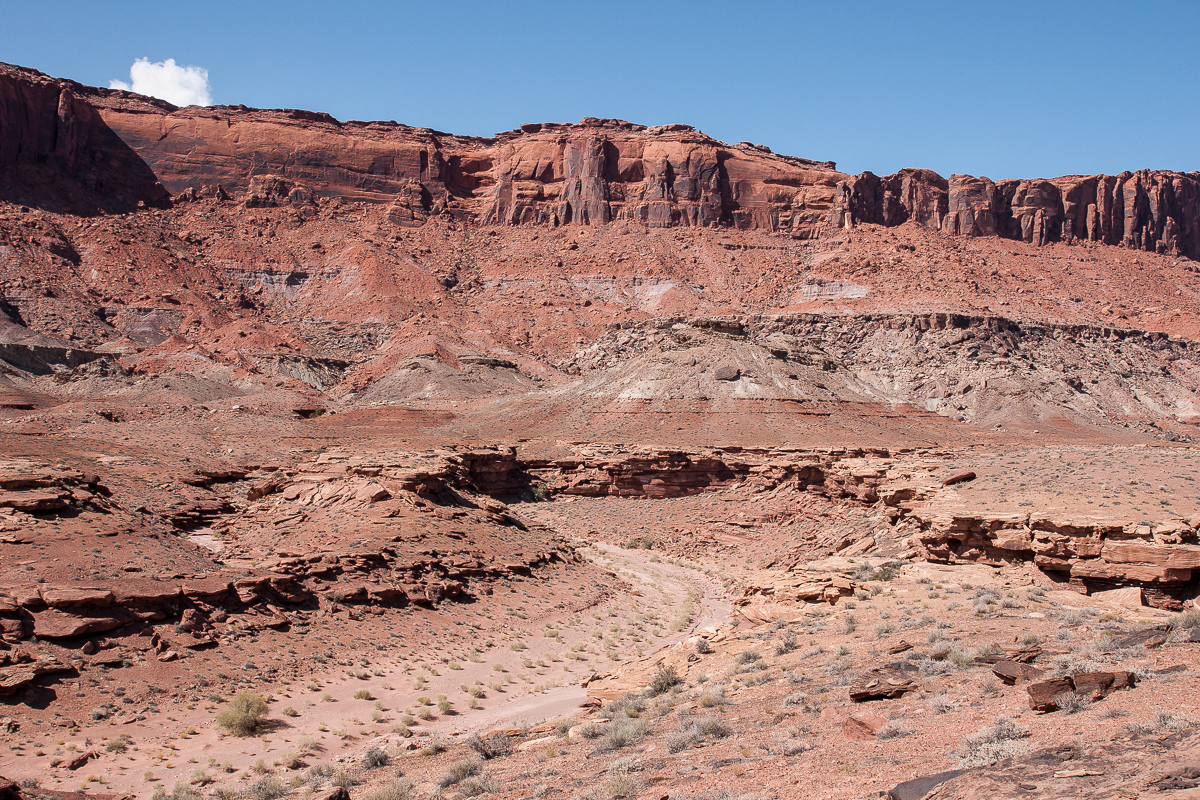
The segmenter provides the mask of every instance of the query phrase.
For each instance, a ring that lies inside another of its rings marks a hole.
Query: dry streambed
[[[720,599],[721,587],[695,569],[664,561],[647,550],[629,550],[598,543],[580,547],[587,559],[609,571],[620,586],[608,601],[578,613],[560,612],[534,620],[514,615],[494,631],[479,630],[478,645],[465,651],[429,652],[422,658],[379,658],[373,642],[365,642],[358,658],[304,681],[256,688],[268,701],[269,728],[255,736],[229,736],[215,720],[232,698],[212,694],[201,702],[174,707],[127,724],[106,720],[89,721],[76,731],[23,742],[23,748],[0,758],[0,773],[15,778],[38,778],[43,788],[125,792],[149,799],[160,786],[168,792],[178,783],[198,787],[242,787],[272,773],[286,782],[314,766],[356,764],[370,747],[398,748],[435,746],[466,734],[500,728],[525,727],[575,714],[588,695],[581,684],[589,677],[675,643],[700,628],[711,628],[730,619],[730,607]],[[86,753],[96,754],[72,772],[62,767]]]

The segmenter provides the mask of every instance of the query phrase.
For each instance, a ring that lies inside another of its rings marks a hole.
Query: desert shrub
[[[153,800],[200,800],[200,795],[195,791],[185,784],[177,782],[170,793],[167,793],[164,786],[160,785],[156,787],[153,796]]]
[[[893,720],[885,724],[876,734],[876,739],[881,740],[887,740],[904,737],[912,735],[914,731],[905,727],[899,723]]]
[[[954,667],[961,670],[967,670],[975,667],[975,656],[965,650],[957,645],[953,645],[945,654],[945,661]]]
[[[626,694],[614,700],[600,711],[600,716],[605,718],[612,719],[623,717],[635,716],[645,709],[645,699],[637,694]]]
[[[666,745],[668,752],[673,754],[681,752],[699,743],[703,738],[695,728],[689,727],[679,731],[667,734],[666,739]]]
[[[682,681],[675,668],[672,666],[660,664],[650,682],[650,690],[652,695],[660,695],[665,693],[675,686],[679,685]]]
[[[500,786],[491,775],[484,773],[477,776],[470,777],[462,781],[458,786],[458,792],[464,797],[472,797],[496,792],[500,790]]]
[[[377,747],[371,747],[365,753],[363,759],[363,765],[368,769],[374,769],[388,766],[391,762],[390,756],[384,751]]]
[[[755,686],[771,682],[773,679],[769,672],[756,672],[758,673],[746,677],[743,680],[744,685],[749,686]]]
[[[581,726],[579,733],[582,737],[589,740],[598,739],[606,731],[606,726],[593,723],[586,723]]]
[[[710,708],[716,706],[722,706],[727,703],[727,699],[724,687],[716,687],[703,692],[698,699],[698,705],[704,708]]]
[[[1200,608],[1193,608],[1179,614],[1171,620],[1170,625],[1173,630],[1186,630],[1200,626]]]
[[[273,776],[265,776],[250,784],[244,791],[244,796],[249,800],[276,800],[287,795],[290,791],[281,780]]]
[[[299,716],[299,712],[295,708],[291,706],[287,706],[280,711],[285,716],[290,717],[294,717]]]
[[[1096,613],[1090,609],[1082,609],[1066,608],[1060,610],[1057,615],[1059,622],[1065,625],[1072,626],[1081,624],[1088,621]]]
[[[466,744],[485,760],[511,755],[513,749],[510,738],[506,733],[494,733],[485,737],[473,734],[466,740]]]
[[[438,781],[439,787],[444,788],[460,783],[467,778],[481,773],[481,762],[474,758],[459,759],[452,764]]]
[[[712,715],[706,715],[695,720],[694,724],[697,730],[706,738],[725,738],[731,735],[732,731],[728,724],[719,717]]]
[[[598,739],[593,747],[596,753],[604,753],[613,752],[633,744],[644,738],[648,730],[646,723],[642,720],[637,718],[626,718],[624,719],[617,719],[607,726],[602,736]]]
[[[739,665],[746,665],[760,661],[763,657],[753,649],[747,649],[738,654],[735,662]]]
[[[1126,727],[1131,734],[1154,734],[1166,731],[1175,732],[1186,731],[1200,727],[1200,718],[1180,713],[1172,713],[1165,711],[1160,711],[1155,717],[1145,723],[1134,723]]]
[[[778,656],[789,654],[795,650],[798,642],[795,632],[787,627],[780,635],[775,645],[775,654]]]
[[[695,647],[696,653],[703,655],[712,653],[713,651],[711,646],[707,640],[701,637],[696,640]]]
[[[363,800],[410,800],[413,792],[413,781],[406,779],[398,779],[384,786],[365,796]]]
[[[880,581],[884,582],[893,580],[899,573],[902,565],[901,562],[894,561],[882,564],[877,567],[873,568],[868,564],[861,565],[853,576],[855,580],[860,582],[869,581]]]
[[[643,788],[644,784],[639,774],[643,769],[643,763],[636,756],[619,759],[609,766],[607,773],[607,779],[604,785],[605,794],[609,798],[623,798],[635,795]]]
[[[355,691],[353,695],[354,699],[364,700],[368,700],[372,699],[372,693],[367,689],[360,689]]]
[[[957,752],[960,767],[965,769],[990,764],[1002,759],[1020,755],[1029,750],[1029,744],[1023,740],[1030,736],[1029,730],[1019,725],[1009,717],[1001,716],[993,727],[984,729],[967,737],[962,748]]]
[[[934,714],[942,714],[956,709],[955,704],[949,699],[947,695],[942,694],[929,698],[928,705]]]
[[[124,753],[128,748],[128,741],[123,738],[117,738],[107,743],[105,750],[111,753]]]
[[[1091,698],[1087,695],[1076,692],[1066,692],[1055,697],[1055,703],[1059,709],[1069,714],[1073,714],[1087,709],[1091,704]]]
[[[246,692],[241,692],[230,703],[216,718],[217,724],[234,736],[247,736],[252,735],[265,727],[268,710],[267,702],[262,695]]]

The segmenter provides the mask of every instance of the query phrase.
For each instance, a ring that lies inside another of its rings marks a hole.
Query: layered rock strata
[[[909,222],[961,236],[998,236],[1036,243],[1083,240],[1200,258],[1200,174],[1144,170],[1122,174],[1000,181],[964,175],[945,178],[929,170],[908,169],[881,178],[869,172],[854,176],[837,171],[834,163],[778,155],[763,145],[722,143],[686,125],[642,126],[620,120],[587,118],[578,124],[532,123],[491,138],[466,137],[389,122],[342,122],[322,113],[227,106],[179,108],[127,92],[84,87],[17,67],[0,66],[0,121],[16,132],[0,155],[0,170],[24,165],[48,168],[109,196],[119,175],[137,176],[120,196],[151,203],[164,199],[153,178],[184,199],[201,192],[237,194],[247,207],[288,204],[304,208],[317,196],[387,203],[393,224],[415,226],[440,213],[487,224],[603,225],[624,220],[654,227],[717,226],[785,232],[804,239],[859,224],[898,225]]]

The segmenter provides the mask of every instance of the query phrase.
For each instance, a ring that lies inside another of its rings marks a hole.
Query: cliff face
[[[144,161],[109,127],[85,97],[90,90],[79,85],[47,78],[39,73],[0,65],[0,188],[0,199],[16,203],[39,205],[78,212],[129,210],[142,205],[158,205],[168,201],[168,195]]]
[[[994,181],[958,174],[947,180],[927,170],[907,170],[881,179],[868,172],[839,183],[830,223],[846,228],[862,222],[893,226],[910,220],[945,233],[968,236],[998,236],[1038,244],[1079,239],[1195,258],[1200,257],[1200,174],[1142,170],[1113,176],[1069,176],[1052,179]]]
[[[893,226],[911,222],[952,235],[1004,237],[1034,243],[1081,240],[1200,258],[1200,173],[1142,171],[1114,176],[1070,176],[1052,179],[994,181],[960,174],[946,179],[929,170],[906,169],[889,176],[838,173],[834,164],[778,155],[761,145],[721,143],[685,125],[646,127],[618,120],[588,118],[577,124],[531,124],[486,140],[383,122],[340,122],[325,114],[291,110],[257,110],[238,106],[182,109],[129,93],[83,87],[15,67],[0,69],[0,115],[7,133],[0,147],[0,169],[29,166],[53,170],[106,197],[114,186],[149,202],[154,194],[142,184],[157,177],[174,194],[218,184],[227,192],[252,195],[264,179],[279,178],[301,188],[298,197],[320,196],[389,203],[392,222],[404,226],[420,225],[431,215],[444,213],[486,224],[602,225],[625,219],[654,227],[714,226],[775,231],[812,239],[825,230],[867,224]],[[137,186],[119,186],[115,174],[137,176]]]

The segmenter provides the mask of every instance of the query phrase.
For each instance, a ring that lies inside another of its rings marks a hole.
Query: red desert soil
[[[710,138],[685,125],[647,127],[610,119],[532,124],[486,139],[291,110],[185,108],[0,64],[0,645],[0,800],[111,798],[580,798],[802,798],[1191,797],[1200,790],[1196,660],[1200,646],[1200,491],[1195,487],[1200,396],[1200,176],[1159,171],[999,182],[914,169],[882,177]]]

